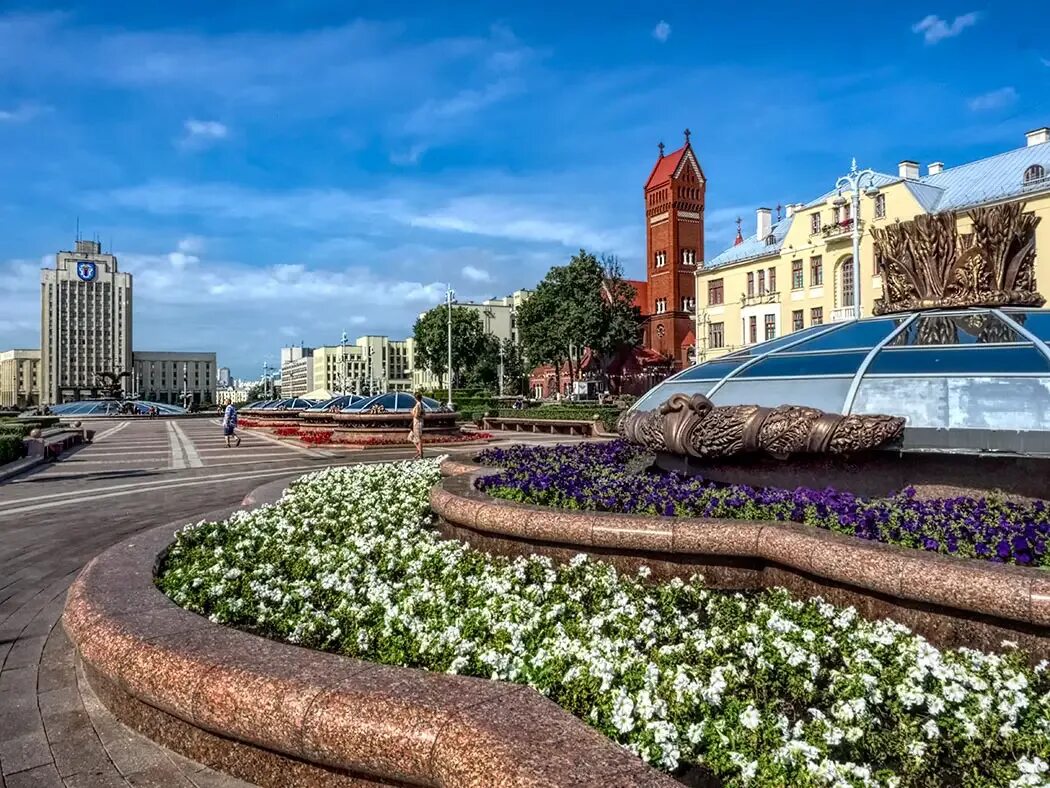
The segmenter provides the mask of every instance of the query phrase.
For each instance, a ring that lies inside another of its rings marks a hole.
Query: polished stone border
[[[176,525],[170,524],[139,533],[90,561],[70,589],[62,621],[101,697],[123,720],[184,753],[264,785],[286,785],[292,773],[301,784],[418,785],[440,788],[482,788],[486,786],[678,786],[677,781],[652,769],[530,688],[499,682],[379,665],[272,641],[213,623],[172,603],[154,586],[155,561],[172,540]],[[250,500],[272,500],[278,492],[273,484]]]
[[[981,617],[1035,637],[1037,650],[1050,654],[1050,571],[958,558],[873,542],[794,523],[667,517],[568,511],[495,499],[474,489],[474,480],[487,471],[474,464],[448,461],[441,467],[447,478],[431,490],[431,507],[444,521],[471,533],[520,542],[522,549],[503,552],[527,552],[526,545],[572,546],[575,550],[620,559],[634,555],[644,560],[663,559],[680,562],[680,575],[707,571],[706,562],[715,564],[715,573],[728,569],[733,579],[745,570],[756,577],[745,587],[771,586],[769,568],[787,569],[819,582],[877,595],[882,599]]]

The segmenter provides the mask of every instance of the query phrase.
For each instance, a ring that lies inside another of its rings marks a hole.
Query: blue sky
[[[441,299],[446,281],[463,297],[483,298],[530,286],[579,247],[619,255],[629,275],[642,276],[644,244],[641,193],[660,140],[676,148],[687,125],[707,177],[707,254],[711,257],[733,239],[737,214],[751,230],[756,206],[807,200],[827,190],[855,154],[860,165],[893,172],[900,158],[960,163],[1022,145],[1024,131],[1050,123],[1050,18],[1033,12],[1021,17],[1007,4],[747,4],[572,2],[493,3],[191,2],[174,4],[6,2],[0,8],[0,348],[39,344],[38,268],[58,250],[72,247],[77,216],[85,238],[97,233],[135,277],[135,346],[140,349],[216,350],[237,375],[256,376],[281,345],[337,343],[342,331],[407,336],[416,315]]]

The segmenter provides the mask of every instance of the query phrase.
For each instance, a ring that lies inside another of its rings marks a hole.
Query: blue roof
[[[714,258],[704,262],[704,269],[711,269],[748,259],[777,254],[782,246],[785,237],[793,222],[793,216],[782,220],[772,226],[771,233],[775,242],[769,245],[766,238],[758,238],[757,233],[749,237],[739,244],[729,248]]]
[[[919,178],[919,182],[942,190],[942,196],[936,205],[936,211],[956,210],[1039,191],[1050,190],[1050,181],[1044,181],[1039,189],[1025,188],[1023,181],[1024,172],[1034,164],[1040,165],[1050,175],[1050,143],[1042,143],[1012,150],[973,162],[946,169],[940,173]]]
[[[1050,179],[1043,180],[1036,186],[1024,184],[1024,172],[1033,165],[1041,165],[1050,176],[1050,143],[1042,143],[1007,151],[987,158],[946,169],[939,173],[909,180],[885,173],[874,173],[873,182],[878,188],[902,182],[926,213],[961,210],[987,203],[1050,190]],[[778,253],[792,220],[786,219],[773,227],[777,237],[775,245],[766,245],[763,239],[752,236],[739,245],[728,248],[704,265],[705,269],[716,268],[727,264]],[[837,193],[834,188],[799,209],[806,210],[823,204]]]

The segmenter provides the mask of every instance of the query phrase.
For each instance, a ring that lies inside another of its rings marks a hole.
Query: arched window
[[[840,307],[846,307],[852,306],[854,302],[854,284],[852,258],[846,258],[842,263],[840,267]]]
[[[1044,168],[1038,164],[1033,164],[1024,171],[1023,182],[1027,184],[1039,181],[1046,177]]]

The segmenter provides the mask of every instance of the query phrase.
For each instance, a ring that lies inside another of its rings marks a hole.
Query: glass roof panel
[[[798,342],[809,336],[828,331],[836,334],[841,328],[836,329],[835,324],[818,324],[804,329],[786,334],[771,340],[765,341],[733,352],[721,358],[745,360],[750,357],[761,355],[790,343]],[[847,325],[843,322],[842,326]]]
[[[868,352],[863,350],[838,353],[798,354],[790,353],[775,354],[761,360],[739,373],[738,378],[819,376],[830,375],[855,375]]]
[[[775,407],[786,404],[814,407],[833,413],[840,413],[852,382],[852,377],[812,379],[807,378],[791,379],[781,379],[776,382],[735,378],[728,381],[712,395],[712,401],[717,405],[755,405],[767,407]]]
[[[949,315],[922,315],[891,341],[890,346],[910,346],[976,344],[1022,342],[1026,341],[1018,333],[991,311],[984,312],[960,313]]]
[[[863,348],[870,349],[886,338],[907,316],[902,315],[891,318],[855,321],[843,324],[843,328],[825,335],[816,337],[792,348],[790,352],[804,352],[820,350],[840,350],[850,348]]]
[[[660,386],[655,387],[648,392],[633,406],[642,411],[654,410],[674,394],[679,393],[688,395],[699,394],[706,395],[721,378],[715,379],[680,381],[670,381]]]
[[[895,374],[900,375],[938,375],[942,374],[983,375],[1030,373],[1050,374],[1050,362],[1033,346],[980,347],[980,346],[957,346],[933,347],[903,349],[889,348],[882,350],[873,361],[867,371],[867,375]]]
[[[1044,342],[1050,342],[1050,310],[1011,310],[1005,310],[1010,317]]]
[[[674,382],[707,379],[720,379],[741,365],[746,359],[725,360],[718,359],[704,363],[688,368],[674,378]]]

